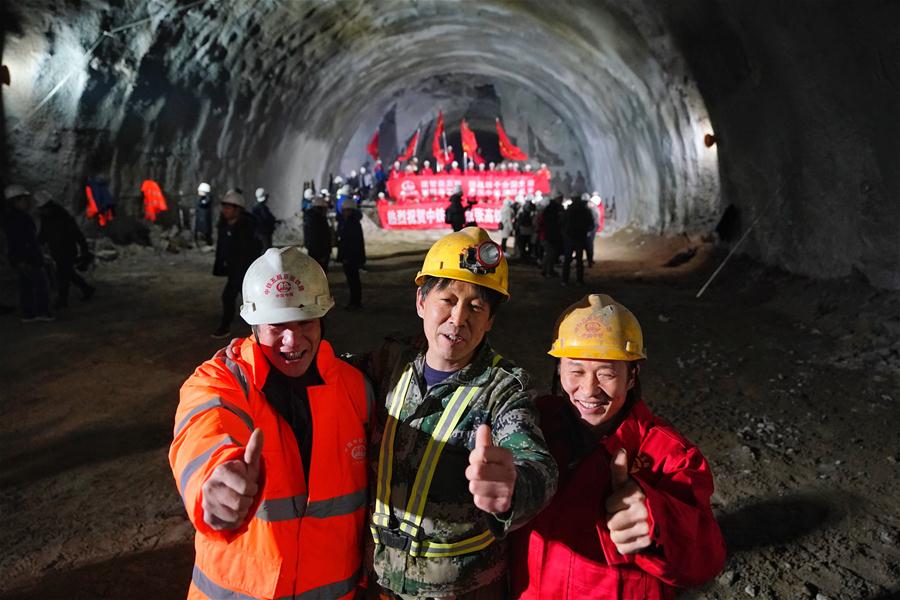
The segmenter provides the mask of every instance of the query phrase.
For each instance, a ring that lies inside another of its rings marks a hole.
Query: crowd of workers
[[[256,203],[249,210],[241,189],[234,188],[227,191],[220,200],[220,213],[217,223],[216,248],[213,275],[227,278],[221,297],[222,311],[220,323],[211,336],[220,338],[229,337],[235,315],[237,298],[242,292],[242,281],[251,263],[272,246],[277,221],[268,206],[269,195],[263,187],[256,190]],[[327,273],[334,245],[338,248],[337,261],[341,263],[348,283],[349,299],[346,308],[353,310],[361,308],[362,296],[360,272],[366,262],[364,241],[358,199],[351,196],[349,185],[343,184],[337,196],[335,220],[336,228],[330,222],[328,194],[316,197],[307,189],[303,210],[304,243],[310,255]],[[198,187],[198,196],[195,204],[194,233],[195,242],[212,245],[212,224],[213,220],[211,186],[203,181]]]
[[[423,329],[391,336],[376,350],[337,357],[323,334],[323,321],[335,303],[321,261],[295,246],[268,249],[248,267],[242,281],[241,315],[253,330],[201,365],[182,386],[169,459],[179,492],[195,529],[196,558],[188,594],[189,598],[452,598],[460,600],[504,598],[672,598],[676,587],[700,585],[720,572],[725,558],[724,543],[710,507],[713,482],[709,466],[698,448],[650,411],[641,393],[640,376],[647,356],[639,321],[626,307],[604,294],[587,294],[560,314],[549,353],[558,363],[551,391],[537,399],[530,375],[494,349],[487,337],[510,297],[508,257],[483,229],[469,226],[444,236],[428,249],[416,278],[415,308]]]

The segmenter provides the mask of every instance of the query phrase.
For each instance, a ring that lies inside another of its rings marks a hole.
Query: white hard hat
[[[330,292],[326,275],[318,263],[295,245],[282,248],[271,248],[253,262],[244,276],[242,288],[243,303],[239,314],[249,325],[274,324],[322,318],[336,303]]]
[[[349,185],[343,185],[340,189],[338,193],[342,195],[348,195],[351,193],[351,189]]]
[[[241,193],[236,190],[232,189],[226,192],[221,201],[222,204],[229,204],[241,207],[242,208],[246,208],[246,203]]]
[[[362,174],[366,173],[366,167],[360,167],[360,173]]]
[[[211,191],[211,187],[209,183],[203,182],[201,183],[200,183],[197,190],[198,194],[205,195],[210,193]]]
[[[4,191],[4,196],[6,200],[8,200],[19,197],[24,196],[31,196],[30,192],[23,186],[18,184],[13,184],[7,186]]]
[[[241,305],[241,317],[251,325],[272,324],[323,318],[335,303],[328,288],[328,279],[319,264],[297,246],[288,246],[284,248],[269,248],[263,255],[256,259],[247,271],[241,291],[244,301]]]
[[[355,177],[357,175],[357,171],[355,170],[351,170],[350,175],[351,177]]]
[[[430,162],[427,160],[425,160],[423,164],[427,167],[428,166],[430,166]]]
[[[256,197],[258,201],[265,201],[268,195],[265,189],[261,187],[256,189],[255,193],[255,197]]]
[[[524,166],[524,170],[526,171],[530,171],[532,170],[532,166],[530,163],[526,163]]]
[[[454,168],[459,166],[459,165],[458,161],[454,161],[456,160],[452,161],[451,166],[454,167]]]
[[[313,190],[311,189],[313,188],[306,188],[304,191],[304,196],[303,194],[304,199],[312,199],[315,195]]]
[[[338,175],[339,176],[335,176],[333,181],[334,181],[335,184],[341,184],[344,180],[342,176]]]
[[[385,193],[383,192],[379,192],[378,194],[378,198],[383,199],[385,198]]]

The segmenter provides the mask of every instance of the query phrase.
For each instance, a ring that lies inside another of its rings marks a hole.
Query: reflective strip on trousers
[[[275,600],[333,600],[345,595],[354,590],[357,586],[362,574],[361,565],[351,576],[346,579],[316,587],[299,594],[284,596],[280,596]],[[194,565],[192,577],[192,582],[203,594],[215,600],[257,600],[253,597],[223,587],[214,582]]]

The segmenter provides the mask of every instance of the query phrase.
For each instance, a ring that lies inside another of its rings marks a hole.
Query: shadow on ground
[[[113,599],[152,600],[185,598],[190,581],[194,554],[193,545],[185,544],[131,555],[118,556],[107,561],[62,572],[55,572],[26,587],[7,592],[0,592],[0,600],[61,600],[107,598]]]
[[[795,494],[774,499],[763,500],[743,507],[733,513],[720,515],[717,519],[722,530],[730,554],[741,553],[763,547],[784,544],[831,524],[840,521],[846,514],[840,507],[840,499],[836,497],[828,498],[818,494]]]
[[[43,444],[30,446],[27,451],[16,454],[6,454],[0,467],[0,488],[31,482],[54,476],[63,472],[96,462],[137,454],[165,446],[171,441],[169,430],[158,425],[142,424],[131,426],[95,426],[78,430]]]

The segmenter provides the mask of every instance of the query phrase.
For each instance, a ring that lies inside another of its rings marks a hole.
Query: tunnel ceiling
[[[811,208],[817,186],[804,182],[804,154],[828,139],[797,142],[810,134],[798,105],[779,113],[773,100],[795,87],[821,95],[831,73],[816,62],[814,50],[845,15],[830,9],[811,23],[824,27],[791,38],[778,21],[800,22],[805,4],[758,13],[732,0],[689,0],[676,4],[654,0],[515,1],[451,2],[439,0],[351,1],[227,0],[187,3],[170,0],[69,2],[45,0],[10,8],[2,62],[10,67],[12,85],[3,89],[9,165],[17,178],[74,199],[81,177],[103,173],[121,197],[136,194],[141,180],[154,177],[171,194],[191,195],[199,179],[209,179],[218,193],[233,185],[270,188],[280,216],[294,213],[302,180],[322,180],[365,160],[365,142],[391,113],[399,145],[418,127],[430,127],[438,107],[444,110],[451,132],[465,115],[483,132],[495,109],[512,138],[538,161],[551,156],[555,173],[582,171],[586,185],[616,200],[618,221],[657,232],[711,231],[727,203],[739,207],[741,229],[764,214],[747,248],[768,261],[807,274],[832,277],[858,269],[876,283],[900,286],[900,248],[881,223],[863,223],[864,235],[846,228],[838,232],[852,252],[822,251],[824,217]],[[896,176],[883,178],[884,159],[873,155],[862,189],[868,198],[896,185]],[[781,124],[800,153],[795,156],[765,142],[765,129]],[[778,209],[809,220],[794,230],[763,210],[773,195],[784,199]],[[889,31],[877,29],[884,15],[872,14],[858,32],[890,40]],[[843,101],[821,104],[818,119],[839,114]],[[35,113],[32,109],[67,75],[66,84]],[[706,149],[703,135],[715,131],[719,144]],[[785,77],[812,65],[807,79]],[[889,45],[880,60],[897,55]],[[141,19],[138,26],[115,30]],[[55,166],[48,182],[47,164]]]

